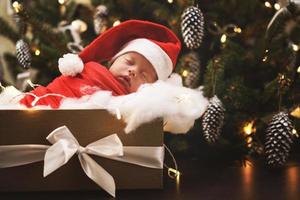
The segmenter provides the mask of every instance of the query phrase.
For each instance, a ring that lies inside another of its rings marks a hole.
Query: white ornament
[[[80,20],[74,20],[71,24],[67,25],[63,24],[65,23],[60,23],[60,26],[59,24],[58,29],[62,32],[70,31],[73,41],[74,42],[69,42],[67,45],[68,49],[73,53],[76,53],[82,50],[83,48],[81,44],[82,39],[81,41],[80,33],[81,33],[87,30],[87,25],[84,21]]]
[[[74,76],[77,74],[82,72],[84,67],[84,65],[81,59],[78,55],[69,53],[68,54],[64,54],[63,57],[58,60],[58,67],[61,73],[66,76]]]

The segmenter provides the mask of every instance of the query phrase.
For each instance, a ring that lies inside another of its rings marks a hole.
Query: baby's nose
[[[131,76],[135,77],[136,76],[136,72],[134,70],[130,69],[127,71],[129,72],[129,76]]]

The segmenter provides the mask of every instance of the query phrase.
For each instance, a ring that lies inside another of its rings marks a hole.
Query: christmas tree
[[[223,153],[235,157],[243,157],[252,153],[261,155],[266,154],[267,161],[281,166],[289,155],[290,147],[299,129],[300,103],[300,57],[298,53],[300,43],[299,32],[300,1],[294,0],[282,0],[274,1],[246,0],[242,2],[237,0],[220,0],[216,2],[205,0],[157,0],[151,1],[117,0],[113,1],[103,0],[62,0],[54,1],[38,0],[34,1],[8,0],[2,2],[1,12],[8,12],[12,9],[9,15],[14,21],[13,25],[0,16],[0,35],[17,44],[15,53],[3,52],[3,62],[7,66],[5,71],[0,74],[0,78],[3,85],[13,84],[22,90],[30,89],[26,84],[29,79],[33,82],[44,85],[48,83],[59,74],[57,67],[57,60],[65,53],[70,52],[77,53],[105,30],[123,21],[130,19],[139,19],[153,21],[164,25],[170,28],[181,38],[183,47],[176,71],[181,74],[187,87],[196,88],[202,85],[206,96],[211,99],[211,106],[203,117],[187,135],[166,135],[167,142],[174,151],[188,153],[193,156],[204,156],[209,153],[218,155]],[[274,147],[273,142],[283,144],[277,148]],[[285,117],[276,117],[279,112],[283,112]],[[280,126],[289,127],[281,130]],[[13,79],[8,80],[9,74]],[[295,146],[292,151],[298,148]]]

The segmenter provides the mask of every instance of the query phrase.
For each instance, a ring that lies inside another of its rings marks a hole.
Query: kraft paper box
[[[134,132],[126,135],[123,130],[126,124],[113,116],[104,110],[0,110],[0,145],[37,144],[42,144],[51,145],[46,139],[47,135],[57,128],[64,125],[68,127],[79,143],[83,147],[90,143],[112,134],[117,133],[124,146],[163,146],[163,133],[162,120],[158,120],[141,126]],[[61,191],[84,190],[98,190],[101,188],[86,176],[81,167],[77,156],[73,156],[70,161],[45,178],[43,176],[43,161],[20,166],[0,169],[0,192],[19,191]],[[163,170],[159,169],[149,168],[132,164],[108,159],[96,156],[91,156],[98,164],[111,174],[115,181],[117,189],[132,189],[163,188]]]

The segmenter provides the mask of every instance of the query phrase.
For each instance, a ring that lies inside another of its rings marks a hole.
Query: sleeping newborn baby
[[[71,54],[67,54],[62,58],[59,59],[59,68],[63,75],[53,80],[47,87],[40,86],[29,92],[25,97],[20,100],[20,103],[28,107],[40,105],[48,105],[54,108],[59,108],[61,101],[64,97],[79,98],[86,95],[90,95],[100,90],[111,91],[113,96],[124,95],[135,92],[143,83],[153,83],[158,80],[167,80],[175,67],[177,58],[181,47],[180,41],[172,31],[166,27],[155,23],[137,20],[128,20],[110,29],[99,36],[78,55]],[[108,68],[98,63],[104,61],[109,61],[113,64]]]

